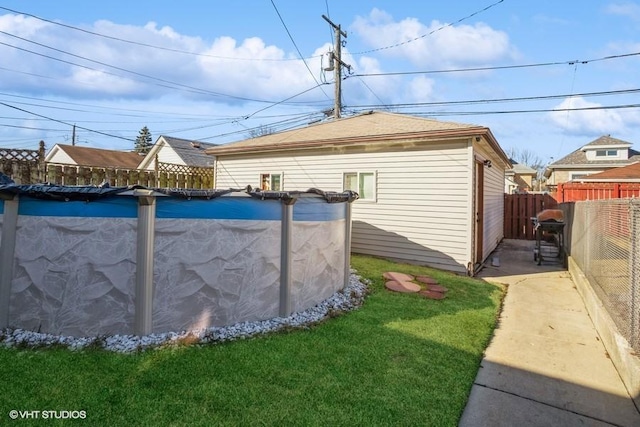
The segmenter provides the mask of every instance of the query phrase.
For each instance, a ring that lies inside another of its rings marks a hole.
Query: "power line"
[[[623,90],[594,92],[589,92],[574,94],[565,94],[523,97],[500,98],[473,100],[449,101],[442,101],[415,103],[403,103],[390,105],[394,108],[410,108],[426,106],[445,106],[462,105],[483,104],[507,102],[530,101],[557,99],[572,97],[583,97],[606,96],[626,95],[640,92],[640,88]],[[349,106],[351,108],[368,109],[385,108],[390,106],[386,104],[377,105],[373,104],[369,105]]]
[[[277,14],[285,30],[296,50],[300,58],[303,62],[306,68],[314,81],[321,89],[326,98],[330,97],[325,93],[320,84],[311,70],[307,62],[304,58],[293,37],[290,32],[279,11],[273,0],[270,1]]]
[[[486,11],[503,2],[505,0],[501,0],[489,5],[482,9],[475,12],[456,21],[442,26],[428,33],[419,36],[412,39],[391,45],[370,50],[354,53],[351,55],[361,55],[374,52],[395,48],[424,38],[446,28],[451,27],[481,13]]]
[[[562,108],[542,109],[507,110],[483,111],[470,111],[448,112],[412,112],[411,115],[432,117],[445,116],[464,116],[487,115],[510,114],[537,113],[557,112],[576,111],[612,110],[621,109],[640,108],[640,104],[627,104],[625,105],[597,106],[589,107]]]
[[[280,62],[293,61],[298,59],[286,58],[275,59],[267,58],[253,58],[229,57],[207,54],[200,53],[178,49],[144,43],[108,35],[95,32],[81,28],[44,18],[25,12],[19,11],[5,7],[0,6],[0,10],[5,10],[9,12],[26,16],[45,22],[55,25],[103,38],[120,42],[139,46],[182,54],[219,59],[247,61],[276,62]],[[316,57],[310,57],[309,60]]]
[[[43,118],[59,123],[72,127],[74,124],[69,123],[56,119],[42,115],[17,107],[7,104],[3,102],[0,102],[0,105],[33,115],[39,117]],[[83,127],[77,126],[78,129],[80,129],[110,137],[111,137],[128,141],[135,141],[135,140],[112,134]]]
[[[274,127],[279,126],[281,131],[298,127],[302,125],[308,124],[311,119],[320,116],[324,117],[324,112],[315,112],[313,113],[296,114],[293,118],[268,124],[267,127]],[[207,140],[217,138],[221,138],[244,133],[249,132],[252,130],[259,130],[263,125],[252,128],[244,128],[243,130],[230,132],[222,134],[198,138],[200,140]],[[235,124],[241,125],[240,121],[236,121]]]
[[[117,70],[132,74],[136,76],[165,83],[166,84],[155,84],[161,87],[180,90],[187,89],[191,92],[219,97],[226,97],[246,101],[267,103],[268,101],[254,99],[230,95],[178,83],[134,71],[88,58],[84,56],[78,55],[59,49],[14,35],[0,30],[0,33],[42,47],[80,59]],[[2,42],[0,44],[16,49],[72,65],[95,71],[101,72],[118,77],[123,77],[123,76],[94,68],[53,57]]]
[[[551,66],[560,65],[566,65],[587,64],[591,62],[595,62],[636,56],[640,55],[640,52],[634,52],[632,53],[613,55],[599,58],[584,60],[574,60],[550,62],[527,64],[500,66],[478,67],[457,69],[434,70],[401,72],[373,73],[353,74],[352,77],[373,77],[384,76],[403,75],[426,74],[435,74],[484,71],[492,71],[509,69],[530,68]]]

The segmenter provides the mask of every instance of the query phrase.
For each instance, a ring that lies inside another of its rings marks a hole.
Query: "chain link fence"
[[[621,333],[628,341],[633,349],[640,352],[640,199],[611,199],[560,204],[565,213],[566,227],[566,249],[586,277]]]

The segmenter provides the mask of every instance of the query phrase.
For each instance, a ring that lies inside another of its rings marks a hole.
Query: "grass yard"
[[[372,280],[372,292],[360,309],[328,320],[308,329],[273,334],[258,338],[205,346],[182,346],[126,355],[97,350],[70,351],[63,349],[0,349],[0,425],[211,426],[265,425],[272,426],[456,426],[464,408],[483,353],[495,325],[503,291],[494,285],[478,280],[416,266],[402,265],[370,257],[354,256],[351,264],[362,276]],[[450,290],[443,301],[427,300],[415,294],[396,294],[384,289],[381,274],[386,271],[399,271],[415,275],[429,274]],[[10,420],[9,410],[86,411],[86,420]]]

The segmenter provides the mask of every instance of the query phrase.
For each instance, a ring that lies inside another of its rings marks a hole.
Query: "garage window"
[[[372,201],[376,201],[376,194],[377,176],[376,172],[345,172],[343,176],[343,189],[355,191],[359,194],[361,200]]]

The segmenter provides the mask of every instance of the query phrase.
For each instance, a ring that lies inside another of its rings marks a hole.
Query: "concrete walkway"
[[[533,258],[534,241],[505,240],[494,254],[499,260],[499,266],[487,266],[480,272],[479,277],[507,285],[507,292],[498,326],[483,359],[459,426],[487,426],[640,426],[640,413],[634,404],[607,353],[568,272],[554,260],[545,262],[539,267]]]

